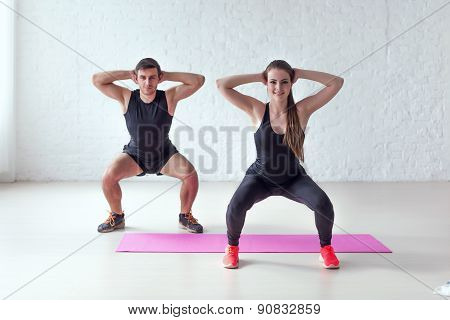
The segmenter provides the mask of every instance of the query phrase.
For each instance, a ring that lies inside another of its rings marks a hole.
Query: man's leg
[[[103,176],[102,183],[102,187],[105,197],[109,204],[111,211],[119,214],[123,213],[121,203],[122,193],[121,189],[119,185],[119,181],[126,178],[135,176],[143,172],[143,171],[135,161],[126,153],[122,153],[115,158],[111,164],[106,170]]]
[[[164,167],[160,171],[162,174],[177,178],[181,180],[182,184],[180,192],[181,210],[179,217],[179,224],[188,231],[195,233],[203,233],[203,228],[193,216],[191,211],[193,203],[197,194],[198,188],[198,176],[193,166],[185,157],[178,153],[175,153],[169,160]]]
[[[191,211],[193,203],[196,197],[198,189],[198,176],[196,171],[192,164],[182,155],[179,153],[177,153],[172,156],[161,170],[160,172],[165,175],[177,178],[181,180],[182,184],[180,192],[181,209],[180,213],[188,213]]]

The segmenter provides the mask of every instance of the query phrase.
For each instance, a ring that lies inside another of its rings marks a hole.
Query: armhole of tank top
[[[262,126],[266,119],[266,115],[268,112],[268,103],[266,103],[265,106],[265,108],[263,116],[259,125],[256,129],[255,133],[260,130]]]
[[[160,107],[161,105],[161,103],[165,105],[163,108],[168,115],[173,118],[173,115],[170,114],[169,109],[168,103],[166,95],[166,91],[162,90],[158,90],[159,94],[160,94],[159,97],[158,103]]]
[[[129,98],[128,104],[126,110],[125,114],[124,112],[123,115],[124,116],[126,116],[128,114],[130,107],[130,105],[132,101],[133,100],[135,99],[135,95],[137,90],[133,90],[132,92],[131,90],[130,100]]]
[[[264,121],[264,120],[269,121],[270,121],[269,108],[269,103],[266,103],[265,105],[265,109],[263,117],[263,123]],[[267,117],[269,118],[266,118]]]
[[[303,128],[301,128],[305,136],[306,136],[306,132],[308,129],[309,117],[306,122],[306,125],[304,131]],[[298,116],[299,120],[301,126],[301,122],[302,120],[300,116],[299,117]],[[297,103],[296,104],[297,106]]]
[[[166,111],[167,109],[167,100],[166,95],[164,90],[157,90],[157,94],[156,97],[158,105],[162,105],[160,104],[163,103],[166,105]]]

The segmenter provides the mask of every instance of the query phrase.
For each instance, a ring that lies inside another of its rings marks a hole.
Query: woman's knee
[[[232,228],[234,230],[235,226],[241,224],[241,220],[242,222],[244,218],[245,220],[246,210],[242,209],[242,207],[237,205],[236,203],[230,202],[227,208],[226,216],[226,220],[228,229]]]
[[[312,205],[314,208],[314,210],[332,217],[334,214],[333,204],[332,203],[328,196],[324,193],[319,196],[313,201]]]
[[[247,198],[238,196],[234,196],[231,200],[228,206],[227,213],[227,215],[239,215],[244,214],[252,207],[253,203]]]

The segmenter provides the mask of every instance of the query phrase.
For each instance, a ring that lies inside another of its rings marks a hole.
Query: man
[[[121,203],[122,194],[119,181],[132,176],[149,174],[166,175],[180,179],[182,183],[180,192],[181,210],[179,217],[179,224],[188,231],[195,233],[203,233],[203,228],[193,216],[191,209],[198,190],[198,176],[193,166],[185,157],[180,154],[170,140],[168,135],[177,104],[181,100],[193,95],[204,83],[204,76],[198,74],[162,71],[158,62],[151,58],[145,58],[140,61],[133,71],[115,71],[98,73],[93,75],[92,82],[103,94],[119,102],[126,121],[131,140],[123,149],[123,153],[117,156],[106,170],[102,180],[102,188],[111,210],[106,221],[98,226],[98,232],[104,233],[124,228],[125,221]],[[113,83],[114,81],[132,79],[140,88],[133,91]],[[157,90],[158,84],[164,81],[175,81],[183,83],[165,91]]]

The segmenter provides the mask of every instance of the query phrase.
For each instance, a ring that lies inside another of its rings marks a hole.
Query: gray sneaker
[[[190,212],[185,214],[180,212],[179,217],[179,221],[180,227],[181,227],[192,233],[203,233],[203,227],[198,222],[192,215],[192,214],[191,210]]]
[[[113,212],[109,212],[109,217],[103,223],[98,226],[98,232],[103,233],[111,232],[117,229],[122,229],[125,227],[125,223],[124,214],[120,214]]]

